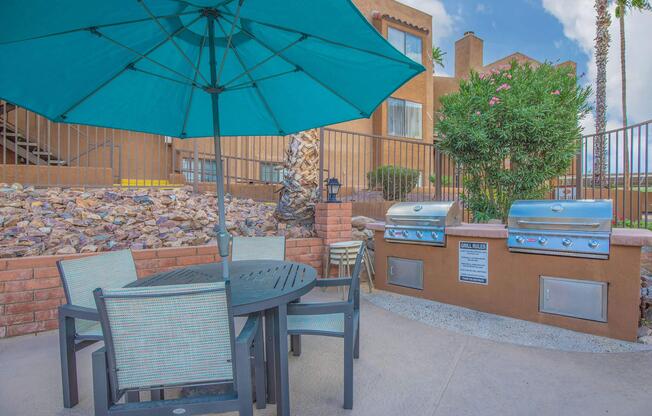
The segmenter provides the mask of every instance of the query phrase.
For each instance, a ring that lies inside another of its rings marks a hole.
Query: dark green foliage
[[[397,166],[386,165],[378,167],[374,170],[367,173],[367,177],[370,189],[382,190],[383,198],[388,201],[399,200],[403,200],[415,187],[418,183],[419,179],[419,171]]]
[[[547,190],[548,181],[566,172],[579,148],[581,129],[579,122],[589,110],[587,101],[591,89],[578,86],[573,68],[544,64],[537,68],[512,62],[511,66],[485,74],[472,73],[469,80],[461,80],[459,92],[442,97],[442,112],[434,130],[443,139],[437,143],[438,148],[463,167],[465,191],[463,198],[476,220],[507,217],[509,207],[514,200],[542,198]]]
[[[450,176],[442,175],[441,180],[441,185],[445,187],[450,186],[452,183]],[[436,185],[436,176],[434,175],[430,175],[429,177],[429,181],[434,185]]]

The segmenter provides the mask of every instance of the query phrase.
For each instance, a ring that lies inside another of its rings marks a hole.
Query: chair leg
[[[301,355],[301,340],[300,335],[291,335],[290,338],[291,350],[293,354],[293,356],[297,356],[297,357]]]
[[[64,316],[60,313],[59,318],[59,331],[60,353],[63,399],[64,408],[71,408],[78,404],[78,388],[76,366],[75,339],[75,325],[74,318]]]
[[[94,398],[94,416],[107,416],[110,403],[110,395],[106,356],[105,349],[102,348],[92,353],[93,392]]]
[[[256,407],[258,409],[265,409],[267,400],[266,395],[266,391],[264,345],[264,340],[263,325],[260,324],[254,342],[254,367],[255,385]]]
[[[275,382],[276,378],[275,364],[274,321],[274,310],[267,310],[265,313],[265,346],[266,370],[267,403],[276,404],[276,386]]]
[[[353,352],[353,356],[354,360],[359,358],[360,340],[360,324],[359,319],[356,326],[357,326],[355,333],[355,336]]]
[[[353,328],[353,317],[351,313],[347,313],[345,317],[344,346],[344,409],[353,409],[353,349],[354,345]]]
[[[368,253],[369,252],[365,252],[364,257],[365,266],[367,274],[369,293],[372,293],[374,287],[373,280],[373,271]]]
[[[238,345],[236,348],[236,384],[239,407],[239,416],[253,416],[253,404],[252,397],[253,393],[252,388],[251,372],[250,353],[249,347],[245,345]]]

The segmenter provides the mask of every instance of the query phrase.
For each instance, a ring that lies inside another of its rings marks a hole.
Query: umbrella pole
[[[221,142],[219,112],[219,95],[220,91],[217,87],[217,80],[214,37],[214,21],[212,17],[208,15],[209,37],[209,45],[211,80],[212,87],[211,96],[213,123],[213,131],[214,147],[216,166],[216,182],[218,202],[219,225],[217,231],[217,240],[219,253],[222,258],[222,262],[223,271],[222,275],[224,280],[229,280],[229,267],[228,262],[229,248],[231,237],[226,228],[225,201],[223,177],[223,170],[221,154]]]

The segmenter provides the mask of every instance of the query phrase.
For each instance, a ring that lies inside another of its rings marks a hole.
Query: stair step
[[[14,143],[18,146],[25,147],[38,147],[38,144],[36,143],[31,143],[33,142],[28,143],[23,141],[17,141]]]
[[[65,160],[60,160],[56,159],[58,160],[50,160],[48,163],[51,165],[59,165],[59,166],[67,164]]]
[[[32,151],[32,154],[36,156],[52,156],[52,153],[47,151],[38,150],[36,151]]]

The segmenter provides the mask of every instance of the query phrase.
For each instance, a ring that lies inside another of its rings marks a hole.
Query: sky
[[[484,40],[484,63],[487,64],[515,52],[519,52],[541,61],[561,62],[571,60],[577,62],[577,70],[581,84],[595,86],[595,62],[593,58],[595,27],[594,0],[397,0],[433,15],[433,43],[447,53],[444,60],[445,69],[437,68],[436,72],[441,75],[451,75],[454,71],[454,43],[469,29]],[[652,12],[641,13],[634,12],[626,16],[628,117],[631,124],[652,119],[652,106],[650,102],[652,91]],[[620,41],[618,21],[612,17],[611,42],[607,72],[607,122],[608,128],[617,128],[622,125],[620,89]],[[595,132],[594,118],[589,116],[583,122],[585,135]]]

